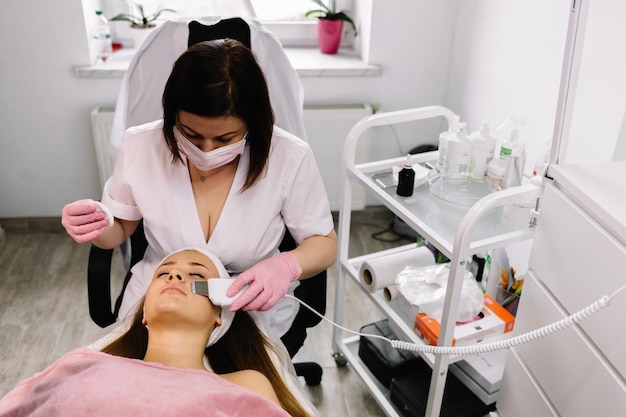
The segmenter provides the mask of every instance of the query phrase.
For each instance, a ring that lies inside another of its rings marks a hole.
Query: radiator
[[[343,171],[342,164],[343,145],[347,135],[356,122],[365,117],[372,114],[372,107],[368,104],[350,104],[346,105],[305,105],[304,112],[304,120],[308,143],[310,144],[321,172],[328,196],[331,210],[338,211],[340,206],[341,198],[341,187]],[[356,162],[366,162],[369,157],[369,131],[367,131],[359,142],[356,154]],[[366,190],[359,186],[353,188],[352,210],[360,210],[365,208]]]
[[[91,120],[94,143],[101,189],[103,188],[105,183],[112,173],[114,165],[114,160],[110,153],[109,140],[114,113],[114,107],[105,107],[103,106],[94,108],[91,113]]]
[[[342,161],[343,143],[349,131],[357,121],[373,113],[369,104],[350,104],[348,105],[305,105],[304,114],[304,121],[308,140],[320,169],[329,200],[331,209],[336,212],[339,208],[341,199]],[[114,163],[109,150],[109,139],[115,108],[102,106],[92,110],[91,118],[98,169],[101,187],[112,174]],[[369,154],[369,139],[367,132],[361,140],[357,149],[357,162],[364,162],[368,160]],[[361,187],[354,187],[352,209],[357,210],[365,208],[366,191]]]

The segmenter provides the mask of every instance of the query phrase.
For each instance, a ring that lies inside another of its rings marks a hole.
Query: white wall
[[[553,133],[569,13],[570,0],[507,0],[474,0],[460,2],[455,22],[455,35],[450,74],[445,102],[467,122],[469,130],[477,130],[483,120],[487,120],[493,130],[509,116],[515,115],[524,119],[525,123],[520,129],[520,137],[527,142],[527,160],[525,172],[530,174],[543,148],[543,139]]]
[[[3,4],[3,18],[0,27],[0,170],[0,218],[51,216],[59,216],[63,204],[81,198],[99,198],[96,162],[88,113],[97,104],[114,102],[120,80],[87,80],[74,78],[73,66],[90,64],[82,7],[80,2],[53,2],[41,0],[23,0]]]
[[[580,54],[572,96],[571,123],[567,132],[567,143],[562,154],[563,158],[559,162],[577,163],[588,162],[606,162],[612,160],[626,160],[626,57],[624,51],[626,44],[626,3],[622,0],[597,0],[586,3],[588,8],[585,21],[580,25],[579,38]]]
[[[382,66],[382,77],[350,78],[303,78],[306,102],[346,102],[365,101],[379,105],[387,111],[442,103],[459,114],[474,128],[484,117],[496,122],[513,112],[520,113],[534,130],[530,136],[540,139],[551,132],[565,31],[566,16],[569,0],[487,1],[370,0],[372,7],[371,45],[366,54],[372,63]],[[114,103],[120,80],[75,79],[72,67],[90,63],[82,7],[78,2],[51,2],[40,0],[24,0],[4,4],[5,16],[28,16],[28,26],[23,19],[5,19],[0,27],[0,127],[0,218],[59,216],[63,205],[76,199],[101,197],[88,113],[96,105]],[[420,143],[435,143],[442,123],[398,126],[399,144],[388,129],[381,128],[375,132],[374,158],[399,156]],[[53,30],[43,32],[52,22]]]

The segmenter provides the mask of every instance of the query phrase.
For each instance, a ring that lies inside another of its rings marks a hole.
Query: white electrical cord
[[[338,325],[325,317],[304,302],[295,297],[288,294],[286,296],[294,299],[320,317],[339,329],[364,337],[369,337],[381,339],[390,343],[393,348],[437,355],[472,355],[502,350],[538,339],[569,327],[588,318],[609,306],[610,302],[617,294],[626,289],[626,284],[617,290],[611,295],[602,297],[590,305],[563,319],[535,330],[504,340],[488,343],[457,347],[424,345],[398,340],[391,340],[383,336],[357,332]]]

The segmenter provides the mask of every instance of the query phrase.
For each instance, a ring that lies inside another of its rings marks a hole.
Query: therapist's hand
[[[67,204],[62,211],[62,224],[68,233],[76,242],[80,243],[91,242],[102,234],[105,228],[110,225],[110,219],[107,218],[107,213],[102,210],[94,200],[86,199]]]
[[[231,285],[226,294],[231,297],[235,295],[240,289],[249,284],[248,289],[243,292],[233,303],[230,308],[231,312],[241,309],[245,311],[253,311],[257,310],[264,311],[271,309],[287,292],[290,282],[297,280],[302,275],[302,270],[298,261],[292,253],[288,252],[283,252],[278,255],[262,261],[240,274]]]

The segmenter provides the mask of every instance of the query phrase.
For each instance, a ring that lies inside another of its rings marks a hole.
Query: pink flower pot
[[[338,50],[342,35],[343,21],[341,20],[332,20],[318,19],[317,30],[318,28],[318,42],[321,52],[327,54],[336,54]]]

